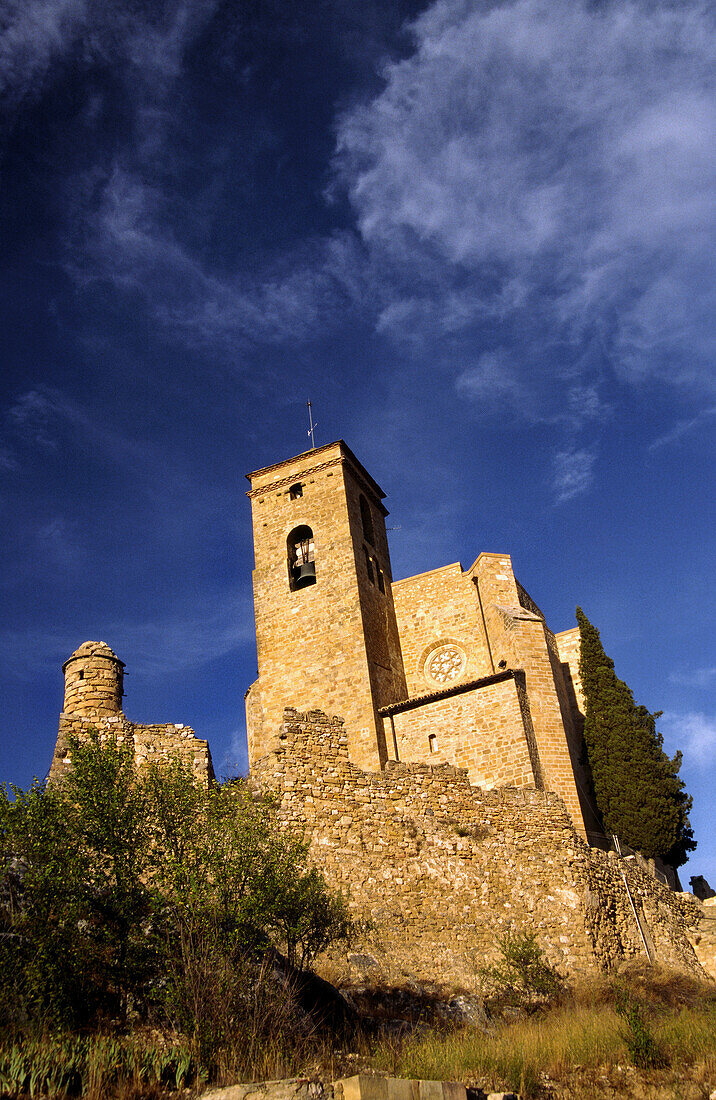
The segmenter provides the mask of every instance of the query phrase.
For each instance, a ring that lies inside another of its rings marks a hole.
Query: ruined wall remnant
[[[105,642],[87,641],[81,645],[63,665],[65,676],[65,693],[55,750],[49,773],[50,780],[58,780],[70,769],[69,740],[74,735],[80,739],[89,736],[91,730],[97,730],[101,738],[111,738],[132,747],[138,767],[169,761],[169,757],[178,756],[189,764],[202,783],[208,783],[214,775],[208,742],[198,738],[189,726],[171,723],[141,724],[130,722],[122,711],[124,664]]]
[[[699,973],[700,969],[688,936],[698,919],[693,898],[669,891],[638,866],[628,866],[615,855],[589,848],[576,832],[563,801],[553,792],[524,788],[483,790],[470,784],[465,770],[446,764],[388,762],[384,771],[366,772],[350,761],[342,720],[316,712],[305,714],[287,709],[279,745],[253,768],[252,782],[277,792],[283,820],[306,830],[311,842],[311,856],[331,884],[347,892],[354,911],[372,919],[375,929],[358,957],[375,964],[374,975],[397,982],[415,979],[466,985],[474,984],[477,966],[496,953],[496,938],[508,930],[535,931],[549,959],[563,971],[582,972],[614,965],[628,956],[646,956],[642,932],[654,957],[663,964]]]

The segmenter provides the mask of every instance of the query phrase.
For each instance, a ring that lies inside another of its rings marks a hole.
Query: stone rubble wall
[[[50,780],[59,780],[71,769],[68,745],[69,736],[74,735],[81,739],[88,737],[92,730],[98,730],[101,739],[115,738],[119,744],[130,744],[134,750],[136,764],[139,769],[151,763],[164,764],[173,756],[178,756],[192,767],[193,771],[205,785],[215,778],[208,741],[197,738],[193,729],[189,726],[168,723],[145,725],[130,722],[121,712],[108,717],[101,715],[86,717],[62,712],[60,716],[58,737],[49,775]]]
[[[699,902],[699,922],[690,935],[691,942],[700,964],[710,977],[716,980],[716,896]]]
[[[700,974],[701,970],[688,937],[698,921],[697,903],[687,895],[674,894],[639,867],[588,846],[575,831],[563,801],[556,794],[527,788],[480,789],[469,784],[466,771],[449,765],[388,763],[384,772],[365,772],[348,759],[348,740],[341,720],[315,711],[304,714],[287,709],[278,748],[258,762],[252,773],[252,782],[277,794],[283,821],[304,830],[311,841],[311,856],[331,885],[345,891],[356,914],[373,921],[373,930],[344,969],[346,977],[366,976],[396,983],[417,980],[475,988],[478,966],[497,957],[497,937],[509,931],[534,931],[549,960],[563,972],[577,973],[612,967],[627,957],[645,955],[642,931],[657,962]],[[626,878],[641,928],[637,924],[622,873]]]

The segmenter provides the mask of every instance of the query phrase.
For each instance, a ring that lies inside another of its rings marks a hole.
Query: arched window
[[[361,493],[359,500],[362,527],[364,537],[371,545],[375,545],[375,537],[370,507],[365,497]]]
[[[368,577],[371,583],[375,584],[375,579],[374,575],[372,559],[366,547],[364,545],[363,550],[365,557],[366,569]]]
[[[303,525],[294,529],[289,535],[287,541],[287,548],[289,579],[290,590],[297,590],[316,583],[314,540],[312,531],[310,527]]]

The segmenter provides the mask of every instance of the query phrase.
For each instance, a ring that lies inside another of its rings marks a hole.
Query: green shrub
[[[490,996],[509,1002],[528,1006],[549,1001],[557,996],[564,988],[564,980],[559,974],[544,958],[535,933],[521,932],[508,932],[497,940],[501,959],[496,963],[480,967],[479,974],[484,991]]]
[[[645,1008],[639,1001],[622,990],[616,990],[615,1011],[626,1025],[621,1034],[634,1065],[641,1069],[657,1068],[666,1065],[668,1060],[660,1046],[652,1034],[645,1017]]]

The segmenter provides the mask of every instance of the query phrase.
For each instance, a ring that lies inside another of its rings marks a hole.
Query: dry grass
[[[698,1067],[709,1076],[716,1076],[716,990],[691,979],[652,968],[632,974],[624,973],[614,982],[603,979],[584,984],[559,1005],[516,1023],[499,1022],[492,1033],[472,1028],[442,1034],[434,1033],[397,1042],[385,1041],[374,1051],[375,1066],[400,1077],[451,1080],[519,1091],[524,1097],[536,1096],[545,1076],[555,1080],[566,1079],[576,1066],[591,1069],[630,1064],[624,1023],[613,1007],[619,989],[624,990],[643,1004],[650,1030],[669,1064],[675,1068]]]

